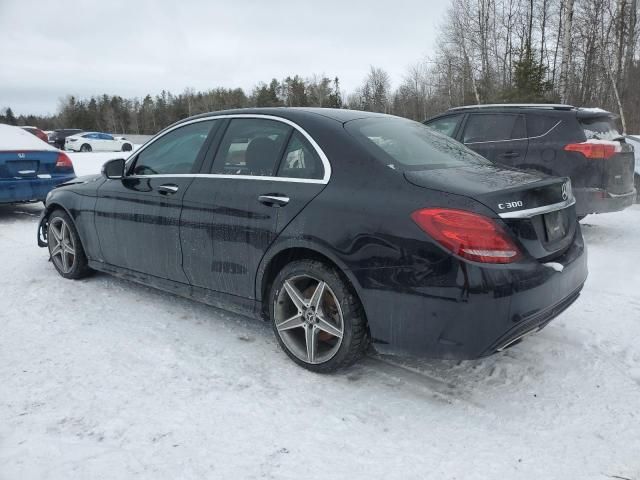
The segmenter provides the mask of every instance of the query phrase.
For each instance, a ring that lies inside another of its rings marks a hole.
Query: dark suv
[[[578,108],[568,105],[505,104],[458,107],[425,121],[426,125],[459,141],[491,161],[526,170],[534,170],[556,176],[570,177],[576,199],[577,215],[581,217],[591,213],[602,213],[622,210],[633,204],[636,193],[634,187],[634,157],[633,148],[617,130],[614,115],[604,110],[593,108]]]
[[[56,129],[50,134],[49,139],[49,143],[62,150],[64,150],[65,146],[65,141],[66,137],[82,132],[84,130],[78,129]]]

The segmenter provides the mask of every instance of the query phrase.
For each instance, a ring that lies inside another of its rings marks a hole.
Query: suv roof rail
[[[487,104],[471,105],[455,107],[449,109],[449,111],[472,109],[511,108],[527,108],[540,109],[563,110],[572,110],[577,108],[571,105],[561,104],[536,104],[532,103],[528,104],[523,104],[505,103],[503,104]]]

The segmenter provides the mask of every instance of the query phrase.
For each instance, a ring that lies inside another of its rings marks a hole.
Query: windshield
[[[420,123],[409,120],[393,117],[378,117],[347,122],[345,126],[348,132],[359,140],[373,156],[392,168],[405,171],[450,168],[465,166],[471,164],[489,164],[490,162],[462,145],[458,142]]]
[[[580,124],[583,129],[587,140],[615,140],[621,136],[613,120],[609,117],[597,117],[593,118],[583,118],[579,119]]]

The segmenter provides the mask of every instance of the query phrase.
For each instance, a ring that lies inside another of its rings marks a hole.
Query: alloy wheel
[[[56,217],[49,222],[47,237],[49,244],[50,257],[56,266],[62,273],[67,274],[71,272],[74,266],[76,258],[76,248],[75,241],[69,226],[63,218]]]
[[[298,275],[285,280],[277,296],[274,307],[274,319],[276,331],[287,348],[301,361],[312,364],[320,364],[328,361],[337,353],[341,346],[344,334],[344,319],[340,305],[335,295],[327,283],[306,275]]]

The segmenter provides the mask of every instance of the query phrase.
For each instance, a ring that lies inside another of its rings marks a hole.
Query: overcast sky
[[[316,73],[339,77],[344,91],[351,93],[361,82],[371,64],[388,70],[395,85],[401,80],[407,66],[433,53],[438,33],[438,26],[449,2],[442,0],[398,0],[382,2],[378,0],[279,0],[144,0],[70,1],[0,0],[0,108],[10,107],[17,113],[54,114],[60,97],[70,94],[83,97],[104,93],[133,97],[159,93],[163,88],[179,94],[186,88],[242,87],[248,94],[257,82],[298,74],[306,77]]]

